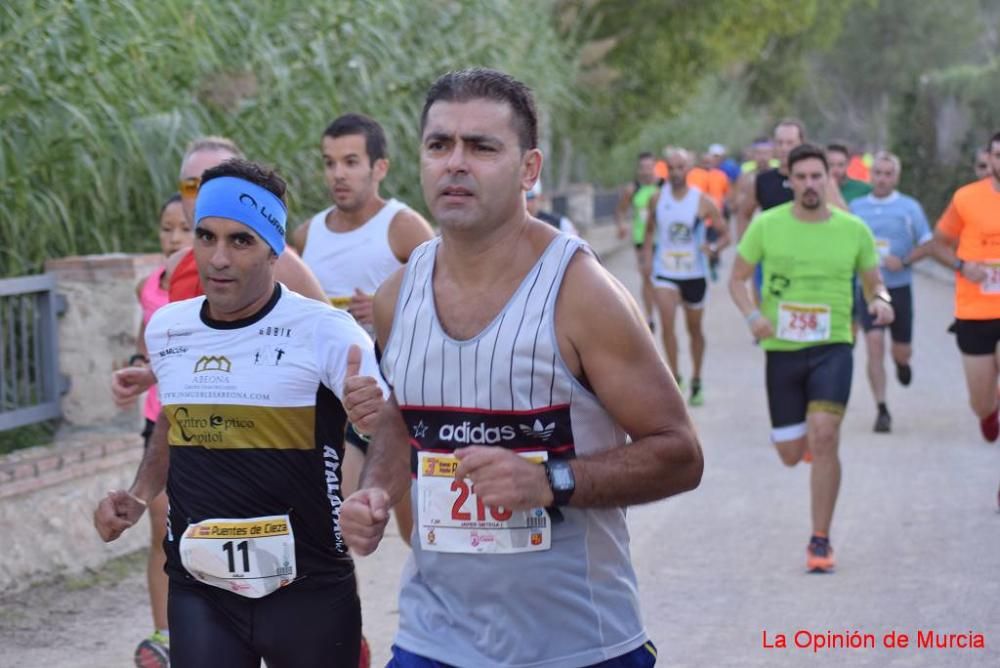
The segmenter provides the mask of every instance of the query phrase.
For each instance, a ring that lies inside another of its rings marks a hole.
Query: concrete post
[[[70,378],[70,390],[62,398],[63,417],[68,426],[89,428],[115,426],[131,430],[141,423],[141,405],[123,412],[114,405],[110,391],[110,376],[113,370],[125,364],[136,349],[136,338],[141,320],[141,312],[136,296],[137,283],[163,263],[163,257],[157,254],[118,254],[78,256],[50,260],[45,263],[46,271],[56,276],[58,292],[66,298],[67,308],[59,324],[59,356],[61,372]]]

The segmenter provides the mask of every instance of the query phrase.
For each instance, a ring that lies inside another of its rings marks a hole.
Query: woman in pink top
[[[169,635],[167,617],[168,579],[164,572],[165,555],[163,549],[167,519],[167,499],[164,491],[149,504],[151,531],[151,541],[147,566],[147,577],[154,628],[153,634],[140,643],[135,654],[136,666],[169,666]],[[130,365],[147,365],[149,361],[144,339],[145,327],[156,310],[169,302],[164,264],[137,284],[137,296],[142,309],[142,319],[137,340],[137,351],[130,360]],[[193,231],[184,214],[179,193],[168,198],[159,214],[159,239],[165,258],[177,251],[193,245]],[[143,431],[144,447],[148,446],[160,408],[158,393],[155,386],[148,391],[144,405],[145,427]]]

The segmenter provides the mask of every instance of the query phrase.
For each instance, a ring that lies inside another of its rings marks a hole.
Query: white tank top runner
[[[567,265],[578,250],[591,251],[581,240],[560,235],[552,241],[497,317],[472,339],[459,341],[446,334],[436,316],[432,282],[439,237],[414,250],[400,289],[392,331],[381,362],[383,374],[394,391],[410,433],[414,465],[421,450],[446,453],[470,444],[484,444],[520,451],[546,451],[549,458],[581,456],[625,446],[625,435],[593,394],[574,379],[559,353],[554,324],[555,304]],[[592,664],[631,651],[647,639],[640,618],[624,508],[562,509],[563,521],[551,525],[551,549],[513,554],[468,554],[421,549],[422,513],[418,483],[411,491],[415,512],[412,560],[401,585],[399,647],[453,665],[579,666]]]
[[[656,207],[656,240],[654,262],[654,275],[668,278],[681,279],[703,278],[706,274],[706,262],[700,247],[704,240],[704,226],[698,216],[701,191],[690,186],[686,195],[680,200],[674,199],[670,187],[665,185],[661,190]]]
[[[368,294],[373,294],[382,282],[403,265],[393,253],[388,240],[388,229],[395,214],[408,207],[397,200],[391,198],[376,214],[358,229],[342,233],[332,232],[326,225],[326,217],[335,207],[330,207],[316,214],[309,225],[303,259],[316,276],[332,304],[339,308],[346,308],[356,288]]]

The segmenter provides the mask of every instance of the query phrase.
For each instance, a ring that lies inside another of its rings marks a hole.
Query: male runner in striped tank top
[[[416,525],[411,562],[400,591],[400,624],[390,666],[652,666],[656,654],[642,627],[624,508],[693,489],[700,481],[703,459],[690,417],[634,301],[582,243],[527,215],[523,194],[537,181],[543,158],[537,147],[537,117],[529,88],[497,71],[477,69],[448,73],[431,86],[422,115],[421,180],[427,205],[440,225],[442,236],[417,248],[407,267],[383,284],[375,298],[375,329],[384,350],[381,369],[394,394],[379,416],[360,490],[346,501],[341,516],[345,538],[356,555],[371,554],[383,536],[389,507],[412,485]]]

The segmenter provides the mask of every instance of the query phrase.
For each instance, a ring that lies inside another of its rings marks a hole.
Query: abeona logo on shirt
[[[231,362],[226,356],[202,356],[196,363],[194,369],[194,373],[207,372],[220,372],[229,373],[231,370]]]
[[[516,433],[513,427],[508,425],[498,426],[488,426],[484,421],[475,426],[467,420],[457,425],[451,424],[442,424],[437,437],[443,441],[451,441],[469,444],[495,444],[516,439]]]

